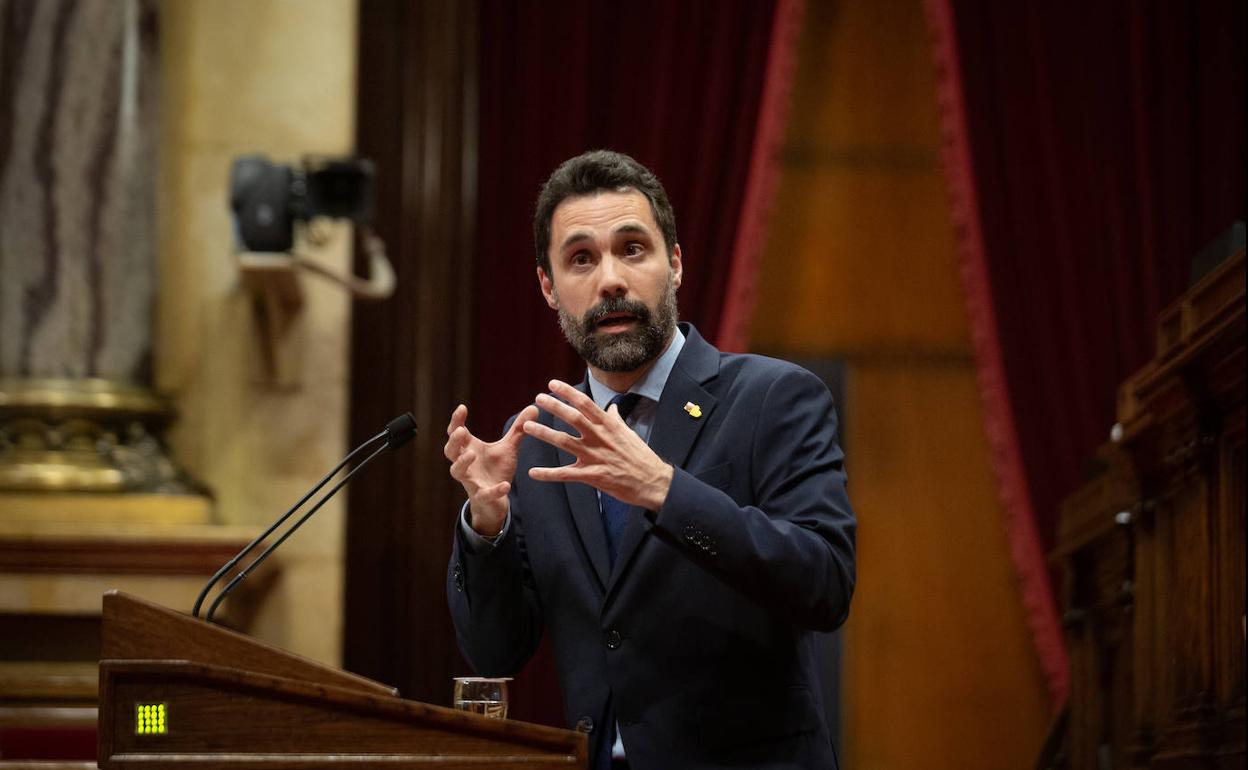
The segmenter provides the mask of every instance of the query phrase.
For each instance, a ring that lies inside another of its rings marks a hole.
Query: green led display
[[[167,708],[165,703],[141,703],[136,705],[136,735],[158,735],[167,733]]]

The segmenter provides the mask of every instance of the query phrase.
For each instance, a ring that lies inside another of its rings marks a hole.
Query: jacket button
[[[594,727],[593,719],[587,716],[582,716],[576,723],[574,728],[576,732],[587,734],[592,734]]]
[[[605,640],[606,645],[609,649],[614,650],[619,648],[622,642],[622,636],[617,630],[611,629],[606,633]]]

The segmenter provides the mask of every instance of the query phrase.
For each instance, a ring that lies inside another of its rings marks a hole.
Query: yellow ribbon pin
[[[686,402],[683,408],[693,419],[699,419],[702,415],[702,411],[700,406],[691,402]]]

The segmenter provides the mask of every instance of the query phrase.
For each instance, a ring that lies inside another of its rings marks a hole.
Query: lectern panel
[[[99,766],[105,770],[182,766],[228,770],[287,768],[451,768],[473,770],[504,767],[548,770],[586,767],[588,754],[585,734],[510,720],[499,720],[398,698],[385,686],[295,656],[252,639],[115,591],[105,596],[105,657],[100,661]]]
[[[333,763],[341,767],[342,757],[351,757],[351,765],[374,763],[388,767],[469,767],[479,760],[485,766],[578,767],[582,737],[566,731],[486,718],[464,712],[319,684],[188,662],[151,663],[114,661],[102,664],[101,697],[111,708],[101,716],[101,766],[121,768],[158,762],[217,766],[226,757],[230,768],[249,763]]]

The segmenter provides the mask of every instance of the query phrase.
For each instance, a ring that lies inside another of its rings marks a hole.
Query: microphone
[[[417,430],[417,425],[414,417],[410,412],[406,412],[392,420],[386,425],[385,432],[387,440],[387,448],[395,450],[416,436]]]
[[[409,411],[388,422],[384,429],[353,450],[318,483],[293,506],[217,571],[200,592],[192,610],[192,616],[198,618],[202,604],[214,585],[244,557],[253,550],[285,522],[355,457],[363,451],[384,439],[383,443],[351,470],[274,542],[260,553],[252,562],[225,585],[209,608],[205,620],[212,622],[216,610],[226,596],[295,531],[313,515],[353,477],[376,457],[387,449],[397,449],[412,439],[417,433],[416,419]]]

